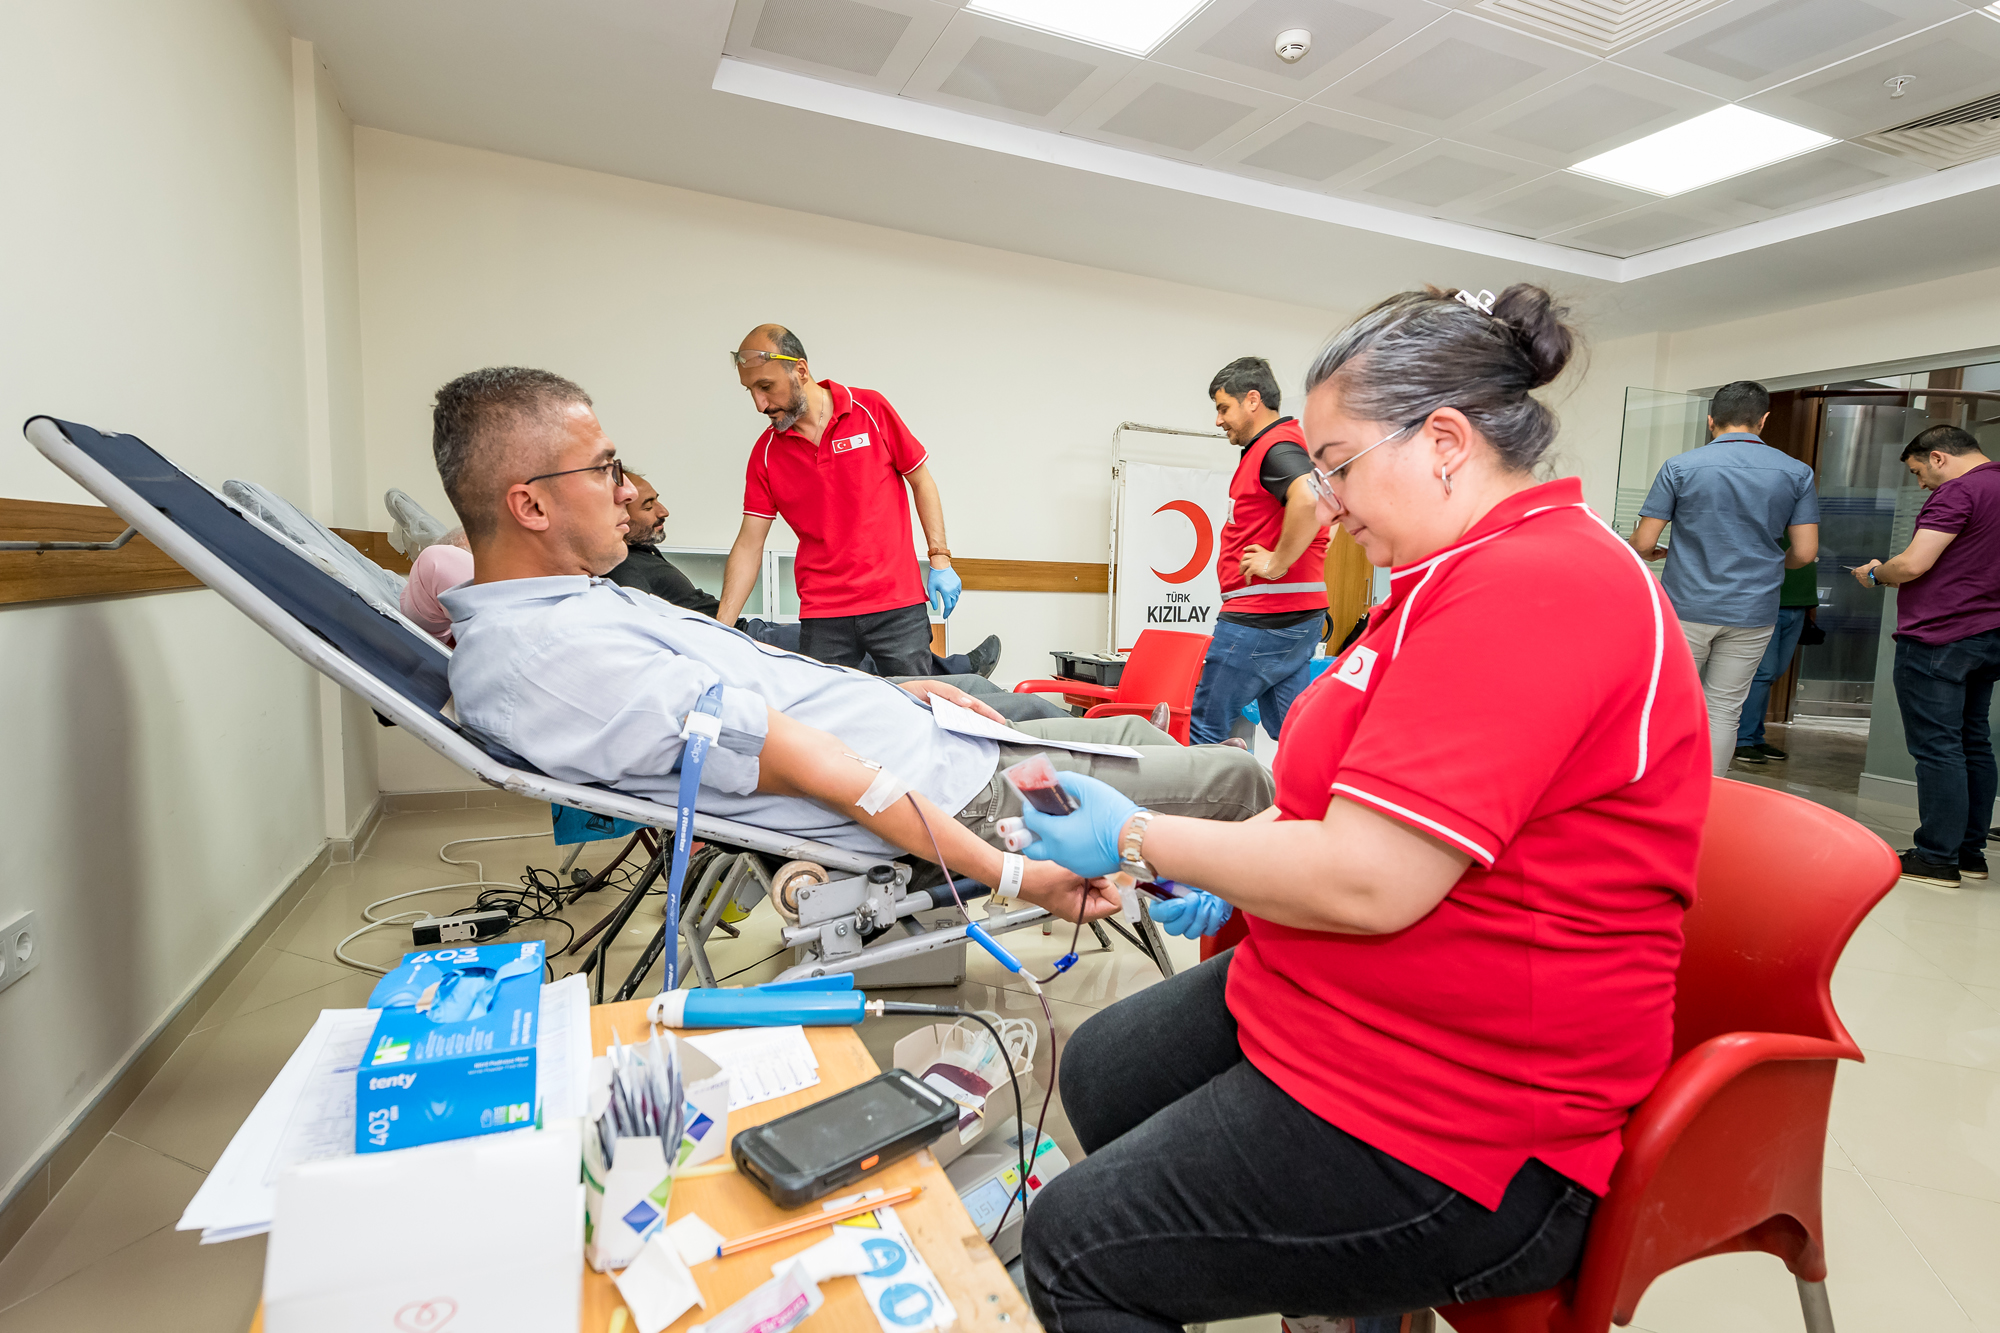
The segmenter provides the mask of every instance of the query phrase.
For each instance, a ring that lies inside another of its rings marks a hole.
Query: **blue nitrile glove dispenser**
[[[544,961],[542,941],[411,952],[377,984],[367,1005],[381,1011],[356,1073],[356,1152],[374,1152],[524,1127],[535,1121],[536,1042]]]

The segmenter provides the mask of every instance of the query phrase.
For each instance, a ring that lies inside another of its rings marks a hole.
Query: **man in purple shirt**
[[[1852,571],[1862,586],[1898,586],[1894,681],[1909,750],[1915,760],[1920,821],[1913,849],[1901,855],[1904,876],[1928,883],[1956,887],[1963,878],[1985,879],[1989,874],[1984,850],[2000,780],[1989,729],[1989,709],[2000,670],[2000,474],[1970,432],[1942,424],[1919,433],[1902,452],[1902,460],[1930,495],[1917,517],[1910,546],[1888,561],[1872,560]]]

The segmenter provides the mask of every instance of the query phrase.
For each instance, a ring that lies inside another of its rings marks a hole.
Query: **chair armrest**
[[[1155,702],[1116,701],[1094,705],[1085,712],[1085,718],[1125,716],[1139,716],[1150,717],[1159,704]],[[1190,708],[1169,706],[1171,714],[1177,718],[1190,716]]]
[[[1012,693],[1048,693],[1067,694],[1110,701],[1115,695],[1115,688],[1082,681],[1057,679],[1037,679],[1023,681],[1013,686]]]

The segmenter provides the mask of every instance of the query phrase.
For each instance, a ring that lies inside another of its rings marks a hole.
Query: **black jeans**
[[[1229,952],[1101,1011],[1078,1030],[1061,1056],[1060,1079],[1065,1106],[1088,1157],[1048,1184],[1025,1221],[1024,1258],[1030,1298],[1048,1333],[1178,1333],[1179,1325],[1269,1314],[1369,1316],[1544,1289],[1567,1277],[1579,1258],[1595,1197],[1533,1159],[1515,1175],[1495,1212],[1321,1120],[1244,1060],[1224,997]]]
[[[865,658],[872,658],[871,673],[887,677],[934,675],[927,602],[911,606],[856,616],[801,619],[799,652],[826,662],[862,670]]]
[[[1913,839],[1918,852],[1930,862],[1957,865],[1962,853],[1982,855],[2000,781],[1989,728],[1989,712],[1996,682],[2000,680],[2000,628],[1941,645],[1930,645],[1906,638],[1896,639],[1893,678],[1909,751],[1915,761],[1920,824]]]

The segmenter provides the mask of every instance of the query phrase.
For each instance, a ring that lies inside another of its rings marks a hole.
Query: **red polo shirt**
[[[744,513],[765,518],[783,517],[799,537],[795,574],[802,617],[815,619],[859,615],[910,606],[926,600],[915,554],[904,476],[926,462],[927,453],[881,394],[828,381],[819,382],[832,398],[832,416],[816,446],[794,430],[780,434],[768,428],[754,446],[747,465]]]
[[[1320,1117],[1492,1209],[1526,1159],[1535,1158],[1596,1193],[1606,1190],[1629,1110],[1649,1092],[1669,1061],[1676,971],[1710,787],[1707,718],[1698,678],[1669,606],[1634,552],[1583,505],[1579,481],[1565,478],[1509,497],[1452,547],[1392,573],[1391,593],[1356,644],[1293,704],[1275,765],[1280,819],[1321,819],[1334,795],[1360,803],[1464,850],[1473,863],[1438,906],[1415,925],[1388,936],[1358,936],[1290,929],[1252,917],[1231,967],[1228,997],[1247,1059]]]

